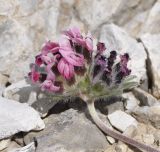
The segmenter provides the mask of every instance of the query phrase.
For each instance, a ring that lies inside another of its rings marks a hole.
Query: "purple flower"
[[[97,47],[97,49],[100,54],[104,51],[106,50],[105,44],[101,42],[98,42]]]
[[[68,38],[70,40],[74,43],[78,44],[84,47],[89,51],[93,51],[93,42],[92,37],[90,33],[89,32],[85,38],[84,38],[80,32],[80,29],[76,27],[74,27],[70,28],[70,29],[63,32]]]
[[[41,85],[41,90],[43,91],[47,90],[46,91],[52,92],[56,92],[60,90],[60,87],[59,86],[55,86],[54,83],[56,78],[54,73],[53,73],[51,69],[48,71],[48,73],[46,79]]]
[[[85,41],[84,41],[83,37],[80,32],[80,29],[76,27],[74,27],[70,28],[70,29],[63,32],[69,39],[70,40],[74,43],[77,43],[81,45],[85,45]]]
[[[59,86],[55,86],[53,82],[54,81],[49,80],[45,80],[41,85],[41,90],[43,91],[56,92],[60,90],[60,87]]]
[[[65,58],[61,58],[59,62],[57,67],[58,67],[59,72],[67,79],[71,79],[74,75],[74,66],[65,60]]]
[[[88,51],[93,51],[93,44],[92,35],[89,33],[88,33],[85,39],[85,47],[86,47]]]
[[[60,42],[60,47],[59,51],[66,61],[71,64],[75,66],[83,66],[84,64],[84,56],[73,51],[73,49],[71,47],[70,43],[68,39],[62,38]]]
[[[47,55],[49,52],[53,53],[57,53],[59,51],[59,47],[58,43],[54,43],[54,42],[49,41],[47,42],[46,42],[44,46],[43,46],[41,51],[43,55]]]

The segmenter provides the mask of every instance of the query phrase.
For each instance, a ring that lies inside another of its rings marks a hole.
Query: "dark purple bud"
[[[120,62],[116,64],[116,69],[117,73],[116,78],[116,83],[121,83],[122,79],[129,75],[130,75],[131,71],[132,70],[128,69],[127,64],[130,58],[129,57],[128,53],[124,53],[126,54],[120,56],[121,61]]]
[[[108,58],[108,69],[111,69],[113,65],[115,60],[116,60],[117,52],[116,51],[112,51],[111,50],[110,55]]]
[[[105,56],[101,55],[97,55],[95,61],[95,65],[93,71],[93,77],[94,77],[100,72],[102,72],[107,64],[107,60]]]
[[[113,58],[115,61],[117,54],[117,52],[113,50],[113,51],[110,52],[110,57],[108,58]]]
[[[129,59],[129,55],[130,54],[126,53],[125,54],[120,56],[121,62],[123,64],[127,64],[130,58]]]
[[[98,52],[101,53],[106,50],[105,44],[101,42],[98,42],[97,47]]]
[[[110,86],[112,82],[112,77],[111,73],[112,71],[110,69],[106,68],[103,73],[102,78],[103,81],[107,83],[106,84]]]

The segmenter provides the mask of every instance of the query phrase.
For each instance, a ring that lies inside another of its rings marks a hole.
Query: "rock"
[[[10,152],[17,149],[21,147],[22,146],[19,146],[16,142],[12,141],[11,142],[6,149],[5,149],[1,152]]]
[[[136,1],[128,0],[130,1],[126,0],[123,0],[121,6],[119,6],[119,9],[113,17],[112,19],[114,23],[119,24],[117,25],[123,26],[134,18],[135,18],[135,16],[142,13],[143,12],[151,9],[155,2],[154,0],[144,1],[146,0],[134,0]]]
[[[143,90],[139,88],[135,88],[133,91],[133,93],[137,99],[139,99],[141,107],[142,106],[148,106],[159,105],[160,104],[158,100],[150,94]]]
[[[159,129],[160,127],[160,105],[158,105],[149,107],[148,106],[140,107],[135,108],[132,112],[133,114],[136,118],[138,120],[141,122],[148,124],[151,124],[155,127]]]
[[[108,118],[110,122],[114,127],[123,132],[128,128],[126,127],[132,126],[130,125],[134,125],[137,126],[137,122],[135,118],[134,118],[128,114],[125,113],[125,112],[118,110],[114,112],[113,113],[108,115]]]
[[[115,147],[116,151],[117,152],[127,152],[128,150],[128,146],[126,144],[122,143],[120,144],[119,144]]]
[[[3,95],[5,98],[12,99],[18,101],[22,103],[28,103],[30,105],[42,114],[45,115],[57,102],[52,100],[52,99],[47,97],[42,91],[41,93],[40,87],[36,85],[32,85],[27,82],[27,80],[21,80],[20,82],[14,83],[8,87],[4,90]]]
[[[153,7],[151,9],[146,20],[145,19],[145,23],[142,29],[141,33],[149,33],[151,34],[160,33],[160,29],[159,25],[160,21],[160,15],[159,17],[160,11],[160,0],[157,0]]]
[[[0,96],[1,96],[6,85],[8,81],[8,77],[4,75],[0,74]]]
[[[116,12],[119,7],[121,3],[121,0],[117,0],[113,2],[114,1],[108,0],[103,0],[99,1],[93,0],[87,0],[83,1],[77,1],[77,4],[75,6],[79,16],[81,20],[85,22],[86,25],[88,25],[90,30],[95,30],[101,25],[111,18],[114,13],[116,13]]]
[[[119,110],[124,111],[124,104],[122,100],[122,97],[117,97],[113,96],[115,97],[109,97],[106,99],[97,101],[96,103],[95,101],[95,107],[101,111],[102,113],[107,115],[114,112],[114,111]]]
[[[136,131],[137,127],[134,126],[136,125],[130,125],[130,126],[126,128],[126,129],[123,133],[123,135],[125,135],[129,137],[133,137],[132,138],[136,135]]]
[[[139,106],[140,101],[132,94],[134,93],[128,92],[130,93],[125,93],[122,95],[125,99],[126,97],[125,108],[130,111],[131,110],[138,106]]]
[[[115,139],[109,136],[106,137],[110,144],[114,144],[115,143]]]
[[[0,73],[10,75],[10,82],[15,82],[23,79],[27,74],[29,70],[29,64],[33,61],[35,56],[43,43],[44,43],[46,39],[53,39],[57,33],[56,28],[58,20],[59,12],[60,0],[47,0],[42,2],[35,0],[29,0],[10,2],[12,1],[8,0],[0,4],[2,4],[3,8],[1,11],[1,15],[6,15],[0,24],[1,31],[0,40],[1,44],[0,49],[0,64],[4,64],[3,65],[0,70]],[[7,16],[10,15],[10,17]]]
[[[141,12],[136,15],[124,25],[124,28],[131,36],[136,38],[140,36],[141,35],[141,31],[142,31],[145,25],[149,12],[149,10],[145,10],[147,11]]]
[[[154,136],[151,134],[146,134],[144,135],[143,136],[143,142],[147,144],[148,145],[152,145],[154,142]]]
[[[125,53],[125,52],[129,53],[131,59],[129,65],[132,71],[132,75],[138,76],[137,77],[137,82],[145,82],[143,83],[147,84],[147,78],[146,74],[145,61],[147,57],[144,49],[142,44],[137,42],[137,41],[129,36],[124,30],[117,26],[113,24],[107,24],[102,27],[100,37],[100,41],[105,42],[106,48],[107,48],[107,52],[106,53],[109,51],[116,50],[120,52],[121,53]]]
[[[27,132],[31,130],[42,130],[45,126],[44,122],[41,119],[39,115],[34,109],[30,107],[26,104],[22,104],[17,102],[13,100],[5,99],[7,98],[0,97],[0,118],[1,116],[0,123],[0,140],[11,136],[19,132],[24,131],[22,132]]]
[[[152,84],[151,83],[152,87],[151,90],[153,95],[158,98],[160,98],[160,69],[159,71],[160,63],[159,57],[160,55],[160,43],[159,45],[160,38],[160,34],[150,35],[152,34],[146,34],[142,36],[141,39],[148,53],[149,58],[151,62],[150,65],[149,64],[151,70],[149,71],[150,73]]]
[[[103,150],[108,146],[108,141],[107,143],[106,138],[100,130],[90,121],[85,117],[84,113],[80,113],[75,110],[71,109],[59,114],[53,114],[46,118],[44,120],[46,124],[46,128],[42,131],[37,133],[32,132],[25,136],[24,140],[26,144],[29,142],[33,141],[34,136],[35,137],[37,141],[38,145],[36,152],[47,152],[52,151],[57,152],[61,151],[70,152],[92,151],[93,149],[94,151]]]
[[[16,149],[9,151],[12,152],[35,152],[36,147],[35,149],[35,143],[33,142],[21,148]]]
[[[2,151],[2,150],[7,148],[11,141],[10,139],[3,139],[5,140],[1,140],[0,143],[0,151]]]

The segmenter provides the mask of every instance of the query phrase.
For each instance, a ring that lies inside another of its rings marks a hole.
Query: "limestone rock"
[[[122,0],[114,0],[116,1],[108,0],[103,0],[99,1],[95,0],[86,0],[82,1],[78,1],[76,5],[76,9],[78,13],[81,20],[85,22],[86,25],[88,25],[90,30],[96,30],[96,28],[111,18],[113,14],[117,11],[119,7],[122,2]]]
[[[143,138],[144,144],[145,142],[148,146],[148,144],[151,145],[154,143],[154,136],[151,134],[145,134],[144,136],[143,134]]]
[[[7,98],[0,97],[0,118],[1,116],[0,123],[0,139],[6,138],[11,136],[17,133],[22,131],[26,132],[32,130],[42,130],[45,126],[44,122],[41,119],[39,115],[34,109],[30,107],[26,104],[22,104],[17,102],[13,100],[5,99]]]
[[[107,49],[106,53],[112,51],[112,50],[116,50],[120,53],[129,53],[131,59],[129,65],[132,71],[132,75],[138,76],[137,77],[137,82],[144,81],[147,83],[147,79],[146,72],[145,63],[146,57],[147,59],[146,53],[141,43],[139,43],[134,39],[129,36],[124,30],[117,26],[113,24],[106,24],[108,25],[104,25],[101,30],[100,41],[105,42],[106,47]]]
[[[160,63],[159,57],[160,55],[160,42],[159,44],[160,38],[160,34],[156,34],[152,35],[150,34],[146,34],[142,36],[141,39],[144,45],[148,52],[149,57],[151,62],[150,68],[151,68],[150,74],[152,77],[153,84],[152,85],[152,92],[155,97],[160,98],[160,69],[159,71]]]
[[[135,108],[132,112],[138,121],[139,120],[141,122],[148,124],[150,123],[151,124],[155,127],[159,129],[160,127],[160,106],[158,105],[149,107],[148,106],[140,107]]]
[[[24,80],[19,81],[16,83],[11,84],[11,85],[4,90],[3,95],[5,98],[12,99],[18,101],[22,103],[27,103],[41,113],[45,115],[57,102],[52,100],[51,98],[47,98],[47,96],[42,92],[41,91],[39,86],[35,85],[31,85],[28,81],[24,79]]]
[[[118,110],[114,112],[113,113],[108,115],[108,118],[110,122],[114,127],[123,132],[130,126],[132,125],[137,126],[137,122],[135,118],[134,118],[128,114],[122,111]]]
[[[139,106],[140,101],[132,94],[134,93],[128,92],[130,93],[125,93],[122,95],[125,99],[126,97],[125,108],[130,111],[131,110],[138,106]]]
[[[7,148],[11,141],[10,139],[3,139],[5,140],[1,140],[0,143],[0,151],[2,151],[2,150]]]
[[[12,152],[35,152],[36,147],[35,149],[35,143],[33,142],[21,148],[19,148],[9,151]]]
[[[124,29],[132,36],[136,38],[140,36],[141,35],[141,31],[142,31],[146,23],[147,18],[149,13],[149,10],[139,13],[136,15],[124,25]]]
[[[101,150],[103,151],[108,145],[106,138],[100,130],[90,121],[86,118],[84,114],[72,109],[71,109],[59,114],[53,114],[44,120],[46,124],[46,128],[42,131],[38,133],[29,133],[24,139],[25,143],[27,144],[27,143],[32,141],[34,137],[36,138],[38,143],[37,152],[48,152],[52,151],[57,152],[62,151],[67,152],[71,152],[92,151]]]
[[[139,88],[135,88],[133,91],[133,94],[137,97],[135,98],[139,99],[141,106],[148,106],[159,105],[160,104],[157,99],[150,94],[143,90]]]
[[[4,75],[0,74],[0,97],[2,95],[3,91],[4,90],[6,85],[8,81],[8,77]]]
[[[153,7],[151,9],[146,20],[145,19],[145,23],[142,29],[141,33],[149,33],[151,34],[160,33],[160,29],[159,25],[160,21],[160,14],[159,16],[160,12],[160,0],[157,0]]]

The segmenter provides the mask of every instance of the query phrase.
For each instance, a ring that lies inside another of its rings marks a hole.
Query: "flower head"
[[[84,80],[86,80],[86,76],[90,77],[89,78],[89,82],[96,84],[99,80],[104,82],[108,87],[117,85],[121,83],[125,77],[129,75],[132,71],[126,66],[129,60],[129,56],[126,52],[124,55],[120,55],[120,62],[116,62],[118,54],[114,50],[109,53],[106,57],[103,52],[106,50],[105,44],[99,41],[97,45],[97,50],[96,56],[93,52],[93,37],[89,32],[87,35],[83,36],[78,28],[74,27],[70,29],[65,31],[64,31],[58,42],[54,42],[50,41],[46,42],[42,48],[40,53],[35,57],[35,61],[34,66],[33,65],[30,74],[29,72],[29,77],[33,83],[38,82],[40,86],[43,91],[45,90],[51,92],[58,92],[65,89],[64,85],[69,84],[62,81],[72,82],[72,80],[77,84]],[[83,89],[87,87],[84,82],[82,86]],[[90,87],[91,84],[87,83]],[[79,89],[79,86],[76,88]]]

